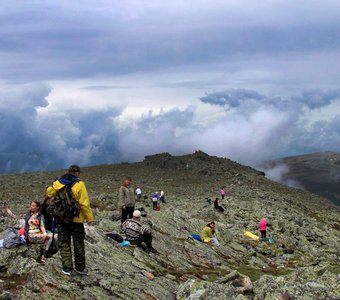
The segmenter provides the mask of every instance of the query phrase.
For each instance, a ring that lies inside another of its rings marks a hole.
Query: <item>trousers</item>
[[[84,242],[85,236],[84,223],[77,223],[73,222],[69,223],[58,222],[58,236],[60,244],[60,249],[59,249],[61,257],[63,270],[68,271],[73,271],[73,258],[71,244],[73,242],[74,262],[74,266],[78,271],[82,271],[86,268],[85,253],[85,246]]]

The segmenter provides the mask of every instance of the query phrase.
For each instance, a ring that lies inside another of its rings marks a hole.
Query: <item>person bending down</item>
[[[152,247],[152,232],[150,228],[142,224],[141,219],[141,213],[138,209],[133,212],[133,217],[125,221],[122,225],[122,229],[123,231],[126,235],[126,240],[128,240],[132,245],[136,245],[141,247],[143,248],[148,252],[157,253],[156,249]],[[142,244],[144,242],[146,246],[146,248],[143,247]]]

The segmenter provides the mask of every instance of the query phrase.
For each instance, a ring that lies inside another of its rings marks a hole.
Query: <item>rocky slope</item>
[[[25,299],[33,297],[37,299],[260,299],[339,299],[340,294],[339,279],[339,249],[340,210],[329,201],[301,190],[290,188],[267,180],[262,173],[229,160],[210,156],[201,151],[190,155],[175,157],[165,153],[146,157],[142,163],[98,166],[84,169],[82,178],[86,181],[95,215],[95,224],[87,229],[86,246],[87,264],[90,271],[88,276],[66,277],[62,274],[59,253],[48,260],[44,267],[35,262],[39,252],[39,246],[0,250],[0,299]],[[127,175],[132,176],[135,184],[141,185],[144,195],[149,195],[156,190],[165,189],[166,203],[162,205],[160,212],[152,211],[150,197],[139,202],[136,207],[144,207],[147,215],[143,220],[152,226],[154,237],[154,247],[158,249],[158,254],[147,253],[140,249],[122,248],[103,234],[112,230],[120,231],[116,208],[118,191],[122,177]],[[0,176],[1,200],[8,200],[13,211],[22,213],[32,199],[41,198],[47,185],[63,171],[6,175]],[[218,237],[222,246],[217,248],[187,238],[190,233],[199,233],[203,226],[211,220],[216,220]],[[266,217],[271,225],[267,233],[275,239],[275,244],[250,240],[243,235],[246,230],[257,234],[257,224],[262,217]],[[217,211],[206,201],[206,197],[217,197],[219,189],[224,184],[229,194],[221,203],[227,209],[222,213]],[[3,217],[0,231],[14,224]]]

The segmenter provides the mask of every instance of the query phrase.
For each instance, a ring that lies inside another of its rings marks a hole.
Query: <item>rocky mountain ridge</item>
[[[87,228],[86,244],[87,266],[90,271],[88,276],[74,276],[70,278],[62,274],[59,254],[49,259],[44,267],[36,262],[40,246],[34,246],[0,250],[0,266],[4,266],[0,274],[1,298],[6,299],[27,299],[33,296],[38,299],[239,299],[336,299],[339,295],[340,210],[329,201],[301,190],[290,188],[270,181],[260,172],[227,159],[210,156],[200,151],[182,156],[172,156],[167,153],[147,156],[143,162],[130,164],[106,165],[85,168],[81,178],[86,182],[95,216],[94,226]],[[152,226],[155,247],[159,254],[147,253],[139,248],[134,249],[122,247],[106,237],[104,232],[121,229],[117,207],[118,189],[123,176],[132,176],[134,184],[139,184],[147,197],[135,206],[144,208],[147,214],[144,221]],[[31,199],[42,199],[45,187],[64,172],[60,171],[4,175],[0,176],[1,201],[7,200],[14,212],[24,212]],[[188,238],[191,233],[199,233],[205,224],[216,220],[218,238],[221,244],[220,249]],[[254,241],[244,236],[245,230],[258,234],[258,221],[265,216],[272,225],[268,230],[268,235],[274,237],[275,243]],[[222,213],[216,210],[204,199],[218,197],[218,190],[224,184],[229,195],[221,203],[226,210]],[[150,198],[151,192],[165,190],[166,203],[161,205],[161,211],[153,211]],[[0,225],[0,231],[15,224],[5,218]]]

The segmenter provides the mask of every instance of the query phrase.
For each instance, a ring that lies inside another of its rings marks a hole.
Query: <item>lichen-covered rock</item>
[[[178,157],[165,154],[147,157],[143,163],[111,165],[86,168],[83,174],[92,202],[95,218],[93,226],[86,226],[86,237],[85,241],[88,276],[66,276],[62,273],[59,253],[48,259],[44,266],[37,263],[41,245],[22,246],[12,249],[0,249],[0,279],[1,297],[16,297],[20,299],[119,299],[249,299],[330,299],[339,296],[339,259],[340,243],[338,221],[340,217],[340,210],[322,199],[302,191],[285,187],[269,181],[254,169],[242,166],[229,160],[210,156],[198,150],[195,154]],[[158,254],[148,253],[139,248],[123,247],[106,236],[106,232],[115,231],[120,232],[120,211],[116,210],[119,187],[124,176],[132,176],[134,184],[142,186],[143,198],[135,206],[144,209],[142,220],[153,229],[153,246],[158,250]],[[52,179],[61,175],[56,172],[1,175],[0,180],[4,195],[10,195],[10,208],[17,213],[24,212],[30,200],[42,195],[46,186]],[[205,244],[188,237],[192,234],[199,234],[204,226],[213,219],[216,223],[216,231],[221,247]],[[272,226],[268,226],[267,235],[274,238],[275,243],[252,241],[243,237],[246,230],[258,235],[258,221],[264,216]],[[217,198],[219,189],[224,184],[229,195],[219,202],[226,210],[222,213],[214,209],[214,205],[207,202],[206,197]],[[160,203],[160,211],[153,211],[150,194],[161,189],[165,191],[166,203]],[[0,233],[8,227],[15,227],[14,221],[0,222]]]

